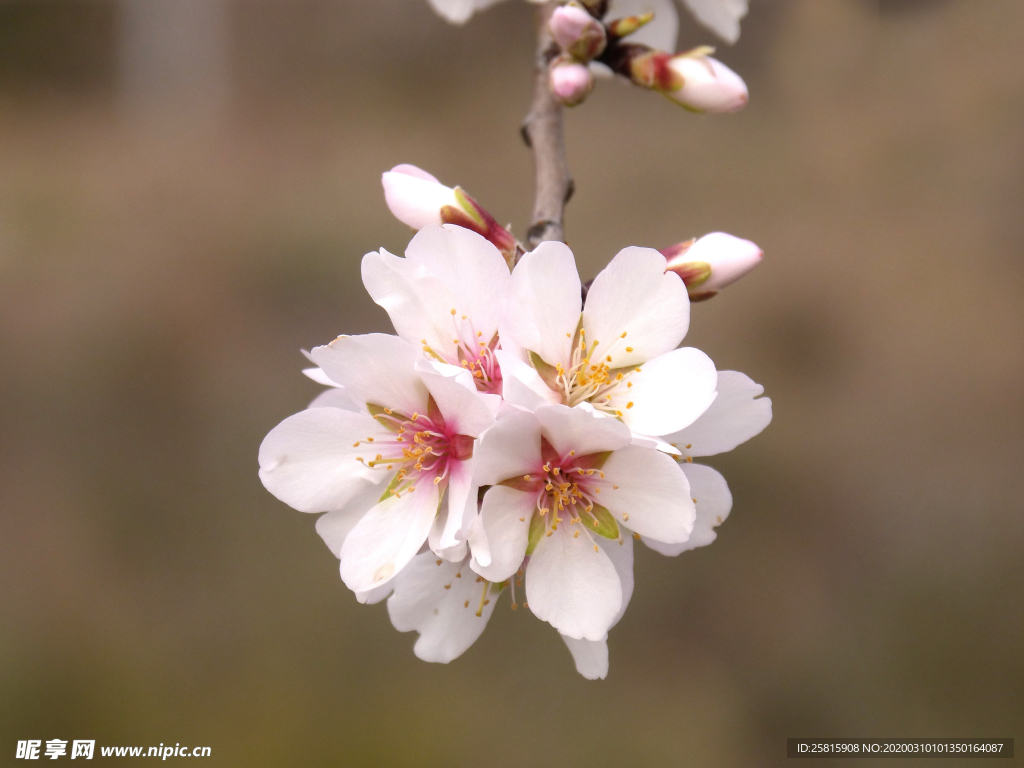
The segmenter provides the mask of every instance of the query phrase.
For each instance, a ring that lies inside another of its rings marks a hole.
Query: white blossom
[[[477,233],[455,225],[425,227],[412,239],[402,259],[383,250],[366,254],[361,265],[364,285],[374,301],[387,311],[399,336],[419,348],[427,358],[463,368],[470,372],[480,392],[500,394],[503,378],[495,354],[499,347],[498,331],[501,309],[508,293],[511,277],[505,261],[495,246]]]
[[[638,435],[655,437],[676,432],[695,421],[714,400],[717,374],[712,360],[696,348],[677,348],[689,328],[689,301],[686,288],[679,276],[666,271],[666,257],[652,249],[630,247],[621,251],[595,279],[582,306],[579,278],[572,253],[563,243],[546,242],[524,256],[512,275],[511,291],[500,329],[503,351],[498,353],[505,377],[504,396],[516,404],[531,408],[543,402],[585,407],[619,419]]]
[[[666,97],[693,111],[712,113],[726,113],[738,111],[747,104],[749,97],[747,86],[740,76],[718,60],[706,55],[687,53],[672,57],[668,65],[670,69],[682,78],[683,87],[662,91]]]
[[[429,536],[430,547],[442,557],[460,560],[466,555],[466,545],[459,535],[475,517],[477,492],[473,481],[471,463],[476,438],[493,423],[497,404],[480,396],[467,370],[426,362],[417,348],[394,336],[372,334],[364,336],[344,336],[310,353],[328,379],[341,385],[348,401],[360,404],[358,412],[336,407],[314,407],[289,417],[271,431],[260,446],[260,478],[271,493],[302,512],[328,512],[333,516],[320,526],[322,535],[340,543],[341,577],[348,587],[361,596],[389,581],[415,556]]]
[[[477,529],[471,534],[472,568],[487,580],[500,583],[524,569],[526,601],[531,611],[570,639],[602,642],[621,615],[629,594],[620,575],[614,552],[634,533],[672,546],[687,542],[697,516],[685,474],[671,457],[657,450],[632,445],[630,431],[617,420],[600,417],[583,409],[549,405],[505,416],[481,438],[474,466],[478,483],[492,486],[484,497]]]

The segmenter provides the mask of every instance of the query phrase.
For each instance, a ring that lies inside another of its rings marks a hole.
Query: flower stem
[[[549,0],[538,9],[538,24],[534,94],[530,112],[522,126],[523,139],[534,151],[536,178],[536,188],[532,222],[527,234],[527,247],[532,250],[541,242],[548,240],[564,241],[563,211],[573,191],[573,182],[570,174],[565,150],[563,108],[550,90],[548,75],[548,64],[560,52],[557,43],[551,38],[548,23],[553,12],[561,4],[555,0]]]

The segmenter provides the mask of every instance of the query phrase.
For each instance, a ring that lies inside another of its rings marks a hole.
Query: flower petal
[[[406,258],[412,263],[423,268],[431,275],[439,279],[450,290],[454,303],[445,311],[455,309],[457,322],[465,315],[473,327],[471,336],[481,333],[480,340],[488,343],[497,332],[502,305],[509,290],[511,275],[505,259],[492,243],[477,233],[459,226],[449,224],[442,227],[430,227],[422,230],[412,239],[406,250]]]
[[[561,633],[575,639],[602,640],[618,614],[622,603],[622,588],[616,569],[605,551],[593,542],[589,532],[574,538],[574,526],[562,525],[552,535],[542,537],[530,559],[526,574],[526,595],[530,609],[539,618],[550,623]]]
[[[699,22],[706,27],[714,32],[731,45],[736,42],[740,34],[740,21],[748,12],[748,0],[683,0],[684,4],[688,7]]]
[[[581,408],[572,408],[562,405],[551,405],[538,408],[534,413],[542,426],[543,435],[562,457],[566,457],[571,451],[575,451],[575,455],[580,456],[618,449],[630,444],[632,438],[628,428],[616,419],[598,416]]]
[[[394,593],[388,602],[388,612],[395,628],[403,632],[415,630],[421,634],[414,647],[414,652],[418,658],[429,662],[448,663],[466,651],[482,633],[493,611],[498,595],[490,592],[488,583],[478,583],[468,565],[468,559],[458,563],[442,561],[439,565],[432,553],[423,553],[414,558],[394,580]]]
[[[490,556],[489,563],[485,565],[475,556],[471,564],[474,571],[492,582],[501,582],[515,574],[523,563],[528,543],[528,535],[536,497],[521,491],[501,486],[493,486],[485,495],[480,514],[481,523],[486,537]]]
[[[384,477],[383,473],[375,472],[357,460],[357,455],[366,450],[353,444],[383,430],[369,416],[332,408],[318,408],[300,412],[282,421],[264,439],[259,449],[260,479],[270,493],[299,511],[318,512],[343,508],[346,504],[379,483]]]
[[[545,361],[552,365],[562,364],[568,367],[574,336],[579,323],[581,306],[581,285],[572,252],[565,244],[550,241],[541,243],[535,250],[524,255],[512,273],[511,292],[503,314],[500,333],[503,339],[508,336],[517,347],[537,353]]]
[[[628,380],[632,387],[617,386],[608,404],[620,414],[624,423],[633,431],[641,434],[658,436],[677,432],[695,421],[709,408],[716,397],[717,373],[713,362],[704,352],[688,346],[659,356],[645,363],[638,372],[633,372]]]
[[[523,362],[514,355],[503,350],[496,350],[495,355],[502,371],[503,383],[502,397],[514,405],[532,410],[544,404],[554,404],[561,401],[560,395],[548,387],[534,368]]]
[[[471,462],[451,461],[449,465],[449,473],[447,495],[447,514],[444,528],[439,543],[440,548],[448,550],[467,540],[470,525],[476,513],[477,505],[478,486],[473,482]]]
[[[353,400],[349,393],[343,387],[333,386],[318,395],[307,407],[308,409],[313,408],[339,408],[343,410],[354,412],[363,412],[362,406]]]
[[[420,370],[422,379],[434,400],[445,422],[445,427],[449,434],[460,434],[475,438],[494,423],[494,414],[490,407],[478,394],[470,378],[464,382],[460,380],[468,371],[446,367],[460,372],[458,377],[446,376],[434,371]]]
[[[302,373],[315,382],[325,386],[334,387],[338,387],[338,385],[334,382],[325,374],[321,368],[317,367],[302,369]]]
[[[772,403],[768,397],[757,397],[764,393],[764,388],[742,373],[731,371],[718,371],[717,397],[707,410],[693,423],[679,432],[665,437],[687,457],[710,456],[729,451],[758,434],[769,424],[772,418]]]
[[[649,248],[629,247],[622,250],[594,280],[583,309],[583,326],[588,344],[599,343],[592,355],[614,368],[637,365],[675,349],[686,335],[689,321],[689,299],[685,285],[677,275],[666,271],[666,258],[657,251]]]
[[[365,514],[376,505],[380,492],[379,487],[371,487],[369,491],[348,503],[344,508],[326,513],[317,518],[315,529],[336,558],[340,558],[341,547],[346,537]]]
[[[344,387],[357,402],[375,404],[404,412],[409,415],[414,412],[425,413],[427,406],[428,392],[415,368],[415,363],[421,356],[420,351],[396,336],[381,334],[369,334],[358,336],[341,336],[328,345],[314,348],[311,353],[314,359],[331,379]]]
[[[349,588],[356,592],[365,592],[386,583],[404,568],[417,553],[427,537],[439,507],[439,490],[431,483],[421,483],[414,492],[406,492],[400,496],[392,495],[380,502],[365,515],[347,536],[340,551],[342,579]]]
[[[361,271],[364,287],[376,303],[386,310],[399,336],[419,349],[425,345],[441,354],[453,351],[456,328],[450,311],[455,300],[448,288],[439,278],[429,275],[424,268],[383,250],[369,253],[362,258]]]
[[[630,445],[613,453],[602,467],[606,481],[600,501],[624,526],[644,536],[668,543],[679,543],[687,541],[693,529],[696,514],[687,479],[680,467],[672,458],[658,451]]]
[[[612,628],[620,621],[624,614],[631,598],[634,588],[633,562],[634,558],[633,547],[633,538],[625,531],[618,540],[595,537],[595,541],[599,544],[609,557],[619,577],[622,590],[622,603],[619,611],[612,623]]]
[[[696,519],[693,531],[689,539],[685,542],[677,544],[667,544],[657,541],[645,539],[645,543],[652,549],[668,556],[674,556],[686,551],[712,543],[718,537],[714,529],[727,518],[732,506],[732,497],[724,477],[711,467],[695,464],[684,464],[682,468],[690,484],[690,492],[696,507]]]
[[[437,181],[393,170],[382,174],[382,182],[386,202],[393,215],[402,222],[413,229],[421,229],[428,226],[441,224],[441,209],[448,205],[457,205],[458,201],[453,189],[445,186]]]
[[[540,444],[541,426],[535,415],[528,412],[517,412],[505,416],[483,434],[475,446],[473,460],[475,481],[480,485],[495,485],[503,480],[537,471],[541,465],[540,454]]]
[[[561,636],[573,656],[577,672],[585,678],[590,680],[605,679],[607,675],[609,666],[609,659],[607,643],[607,639],[594,641],[582,639],[575,639],[562,634]]]

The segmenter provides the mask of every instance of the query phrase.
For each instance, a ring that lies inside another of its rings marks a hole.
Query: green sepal
[[[500,481],[498,485],[523,492],[536,492],[542,487],[543,481],[540,476],[536,477],[531,476],[531,480],[526,480],[524,476],[517,476]]]
[[[460,205],[469,217],[473,219],[479,227],[486,227],[487,223],[484,219],[475,203],[464,191],[461,187],[456,186],[454,189],[455,196]]]
[[[508,584],[507,579],[506,581],[495,583],[492,582],[490,586],[490,592],[496,595],[501,593],[505,588]]]
[[[396,474],[396,475],[389,484],[377,502],[380,503],[402,491],[403,490],[402,486],[404,479],[400,474]],[[411,482],[405,483],[406,487],[411,486]]]
[[[586,522],[587,529],[607,539],[616,540],[620,537],[619,527],[611,512],[607,508],[595,504],[588,513],[597,519]]]
[[[375,420],[391,432],[397,432],[400,426],[386,413],[387,409],[382,406],[367,402],[366,406],[369,413]]]
[[[531,363],[546,385],[552,390],[559,391],[561,387],[558,382],[558,373],[557,368],[547,363],[535,352],[529,350],[529,358]]]
[[[532,555],[537,545],[546,532],[546,524],[544,518],[538,512],[534,512],[530,524],[528,539],[528,545],[526,551],[527,556]]]
[[[575,457],[573,463],[573,468],[589,469],[600,470],[611,455],[613,451],[606,451]]]

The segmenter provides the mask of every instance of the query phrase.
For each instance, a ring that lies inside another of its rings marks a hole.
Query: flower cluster
[[[396,629],[419,632],[414,653],[426,661],[449,662],[475,643],[502,594],[559,630],[584,677],[603,678],[608,670],[607,632],[621,619],[631,596],[634,540],[668,556],[710,543],[733,503],[725,480],[712,468],[692,463],[693,458],[725,452],[760,432],[771,420],[771,405],[761,387],[739,372],[719,371],[700,350],[680,346],[690,324],[690,298],[678,264],[710,264],[700,283],[706,292],[717,290],[713,255],[724,249],[704,240],[730,236],[717,233],[667,253],[635,246],[622,250],[594,280],[585,299],[571,249],[550,241],[512,261],[499,245],[508,238],[479,224],[493,220],[474,204],[470,224],[437,221],[437,211],[468,204],[419,169],[401,165],[384,178],[389,206],[417,231],[402,258],[381,250],[364,256],[361,277],[372,299],[387,311],[398,335],[343,336],[311,351],[308,375],[330,387],[306,409],[284,420],[267,435],[259,451],[260,477],[270,493],[300,511],[322,513],[315,527],[340,562],[341,578],[362,603],[386,599]],[[395,175],[422,181],[411,195]]]
[[[678,20],[671,0],[570,0],[552,11],[548,25],[550,34],[558,49],[548,53],[549,89],[564,106],[576,106],[584,101],[595,85],[595,75],[620,75],[636,85],[658,92],[691,111],[713,113],[735,112],[747,104],[748,91],[744,81],[728,67],[710,56],[714,48],[703,46],[681,53],[668,53],[674,49]],[[734,42],[739,33],[738,21],[746,12],[746,0],[686,0],[694,14],[726,40]],[[492,4],[491,0],[431,0],[436,10],[450,20],[461,24],[474,10]],[[651,34],[643,34],[647,25],[656,25]]]

